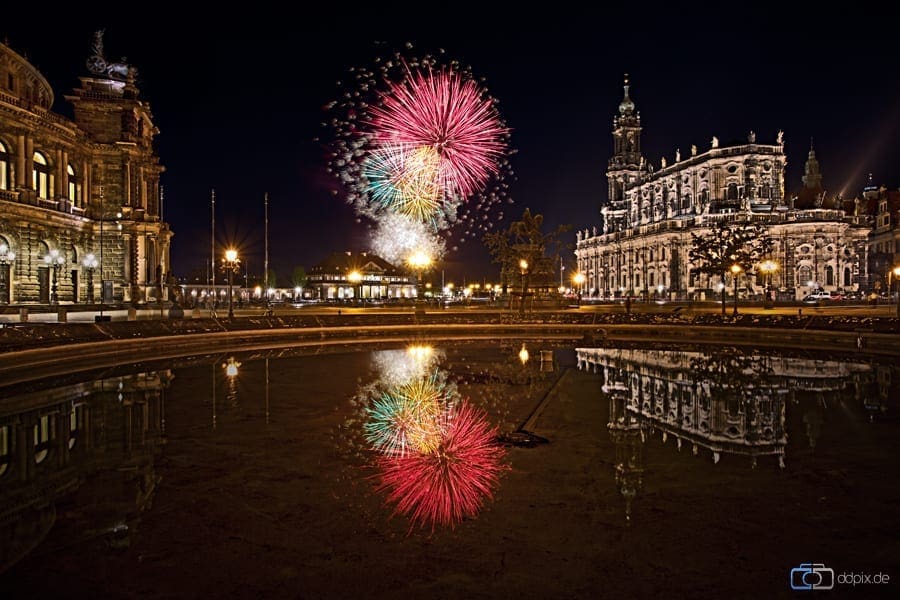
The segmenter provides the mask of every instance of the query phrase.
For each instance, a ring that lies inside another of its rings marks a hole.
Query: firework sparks
[[[503,216],[493,208],[509,201],[506,181],[513,175],[508,159],[509,130],[498,115],[497,103],[466,67],[431,55],[417,57],[396,53],[389,58],[377,59],[373,68],[352,68],[346,82],[337,82],[344,90],[339,99],[326,106],[332,115],[323,125],[335,131],[329,168],[344,189],[340,193],[361,215],[375,222],[371,250],[395,263],[427,242],[429,256],[442,257],[448,240],[480,237]],[[399,251],[396,237],[405,238]],[[420,238],[416,243],[408,243],[410,237]]]
[[[429,453],[435,451],[441,440],[442,415],[453,400],[449,392],[436,373],[428,377],[413,379],[390,391],[386,392],[367,409],[369,419],[364,427],[366,438],[375,450],[391,456],[404,456],[412,452]]]
[[[469,197],[498,171],[498,160],[505,151],[505,137],[509,131],[502,125],[491,98],[486,98],[477,83],[450,69],[413,71],[407,68],[407,77],[398,82],[391,82],[382,103],[370,110],[375,142],[379,145],[407,144],[419,148],[432,148],[438,155],[443,180],[463,197]]]
[[[413,524],[452,526],[477,514],[486,499],[492,498],[501,473],[506,468],[502,461],[506,451],[496,443],[496,429],[489,424],[484,413],[465,402],[449,408],[441,414],[441,439],[437,449],[428,453],[413,453],[403,456],[385,456],[378,461],[382,471],[380,490],[388,492],[388,499],[395,504],[395,511],[409,516]]]
[[[410,256],[416,252],[421,252],[438,261],[446,252],[446,245],[443,240],[429,230],[426,225],[402,214],[389,214],[383,216],[378,220],[371,241],[372,251],[393,264],[401,264]]]

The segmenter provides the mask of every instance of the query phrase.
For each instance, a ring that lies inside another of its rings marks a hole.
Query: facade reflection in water
[[[632,502],[642,489],[645,472],[644,449],[649,436],[658,435],[664,444],[673,436],[677,450],[688,444],[694,456],[708,456],[715,465],[725,456],[744,457],[749,468],[756,468],[760,461],[785,469],[785,451],[788,441],[785,413],[788,403],[796,406],[801,415],[808,448],[815,449],[826,419],[825,411],[837,401],[850,402],[863,407],[870,421],[885,416],[897,400],[900,371],[895,367],[831,360],[768,356],[727,348],[709,352],[684,352],[665,350],[618,348],[583,348],[576,350],[578,368],[602,374],[602,392],[609,400],[608,430],[615,447],[615,479],[624,501],[626,521],[631,522]]]
[[[492,498],[499,476],[506,467],[503,462],[505,451],[497,440],[497,430],[488,420],[485,412],[460,396],[454,384],[448,380],[448,373],[438,367],[442,354],[425,345],[414,345],[403,351],[391,350],[375,353],[374,362],[379,373],[377,380],[363,387],[357,395],[365,412],[364,435],[372,454],[372,462],[379,474],[378,490],[385,494],[395,513],[406,515],[410,520],[410,531],[415,526],[454,526],[465,519],[475,517],[486,500]]]
[[[56,530],[53,539],[59,545],[88,541],[112,548],[127,548],[142,513],[150,506],[158,479],[155,464],[160,455],[165,436],[165,410],[166,390],[174,377],[170,370],[141,373],[5,397],[0,412],[0,573],[40,545],[52,527]],[[75,500],[62,514],[57,511],[57,504],[73,496]]]

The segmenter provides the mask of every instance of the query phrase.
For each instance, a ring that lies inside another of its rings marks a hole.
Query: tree
[[[571,225],[560,225],[553,231],[546,233],[542,232],[543,216],[539,214],[533,216],[527,207],[520,220],[512,223],[506,230],[488,233],[484,237],[484,242],[493,258],[493,262],[500,265],[504,294],[517,273],[521,280],[521,291],[517,294],[521,296],[520,312],[524,313],[526,298],[532,276],[552,275],[559,261],[559,257],[564,244],[560,239],[561,235],[570,230]],[[545,255],[549,249],[551,252],[550,256]]]
[[[293,270],[292,277],[292,285],[295,287],[305,287],[308,280],[306,272],[303,266],[295,266]]]
[[[726,293],[724,285],[727,273],[731,271],[732,265],[738,265],[743,273],[750,273],[761,255],[771,249],[772,241],[762,226],[747,222],[733,222],[719,221],[705,234],[692,233],[692,246],[689,252],[689,258],[694,272],[718,276],[723,285],[721,290],[722,316],[726,314]]]

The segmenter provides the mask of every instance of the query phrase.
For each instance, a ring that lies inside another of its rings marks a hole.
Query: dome
[[[624,96],[622,101],[619,106],[619,113],[624,116],[633,114],[636,106],[629,96],[629,79],[627,74],[625,74],[624,81]]]

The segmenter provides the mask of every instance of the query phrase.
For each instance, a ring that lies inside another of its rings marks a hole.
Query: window
[[[51,197],[51,177],[50,168],[44,155],[39,152],[35,152],[33,158],[33,187],[36,192],[38,197],[46,199]]]
[[[736,183],[732,183],[727,186],[726,199],[729,200],[738,200],[738,187]]]
[[[851,271],[849,267],[844,269],[843,285],[848,288],[851,284]]]
[[[45,460],[49,452],[53,440],[55,436],[53,431],[55,423],[48,414],[40,417],[38,423],[33,426],[33,439],[35,455],[34,456],[35,463],[39,464]]]
[[[9,190],[9,157],[8,152],[4,144],[0,141],[0,190]]]
[[[5,425],[0,428],[0,477],[8,470],[10,458],[9,426]]]
[[[68,179],[68,198],[74,206],[82,206],[81,193],[81,180],[77,175],[71,162],[67,167]]]
[[[834,268],[830,265],[825,266],[825,280],[826,278],[825,284],[829,286],[834,286]]]
[[[13,74],[12,73],[8,73],[7,82],[7,87],[10,91],[14,91],[15,82],[15,78]]]

